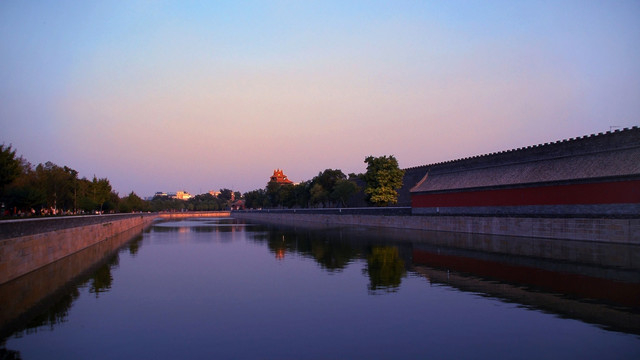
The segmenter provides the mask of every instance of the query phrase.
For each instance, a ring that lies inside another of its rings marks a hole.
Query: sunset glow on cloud
[[[639,125],[640,101],[640,5],[637,1],[465,2],[286,2],[135,2],[109,3],[4,1],[0,5],[0,143],[10,144],[31,163],[50,161],[76,169],[83,176],[107,177],[121,196],[133,191],[145,197],[155,192],[185,189],[194,194],[227,187],[243,192],[264,187],[274,168],[282,168],[293,181],[307,180],[328,167],[356,173],[365,171],[364,158],[369,155],[395,155],[403,168],[610,130],[611,126],[629,127]]]

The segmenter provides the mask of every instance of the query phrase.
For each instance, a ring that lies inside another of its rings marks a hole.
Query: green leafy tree
[[[319,183],[315,183],[310,190],[310,202],[312,206],[323,205],[324,207],[329,198],[329,192]]]
[[[121,199],[120,200],[118,206],[120,212],[127,212],[144,211],[148,210],[148,204],[136,194],[132,191],[129,195]]]
[[[59,166],[51,162],[40,164],[34,168],[25,160],[21,157],[16,157],[15,152],[9,147],[0,145],[0,196],[10,210],[41,214],[50,214],[49,209],[54,209],[58,212],[74,213],[78,210],[91,211],[101,209],[108,211],[113,211],[117,209],[120,200],[117,194],[113,191],[107,178],[98,179],[94,176],[93,182],[83,178],[78,180],[78,172],[66,166]]]
[[[11,183],[22,173],[21,160],[20,158],[16,157],[16,152],[12,149],[11,145],[5,147],[5,145],[1,143],[0,148],[0,198],[4,194],[4,190],[5,186]]]
[[[182,200],[166,197],[168,196],[155,196],[150,203],[151,210],[155,212],[168,211],[181,211],[189,207],[189,203]]]
[[[369,202],[378,206],[385,206],[397,203],[397,199],[398,195],[397,190],[402,187],[402,180],[405,172],[399,168],[398,163],[394,156],[385,156],[377,157],[369,156],[364,160],[367,165],[367,170],[363,177],[366,184],[364,191]]]
[[[332,192],[331,191],[330,198],[339,204],[339,206],[345,206],[347,201],[351,196],[359,191],[359,187],[353,181],[345,179],[341,179],[336,182]]]
[[[31,169],[31,165],[27,163],[26,165],[23,165],[23,173],[6,188],[4,199],[6,201],[7,209],[25,212],[30,212],[32,208],[33,210],[39,213],[40,209],[46,206],[46,197],[44,191],[37,184],[34,171]]]
[[[276,207],[281,205],[281,200],[280,195],[281,197],[280,189],[282,185],[276,182],[271,182],[271,181],[267,183],[266,190],[266,198],[263,206],[267,208],[272,207]]]
[[[295,201],[295,206],[303,208],[308,207],[310,202],[311,194],[310,196],[311,181],[304,181],[297,184],[293,186],[293,194]]]
[[[108,198],[103,205],[102,209],[104,212],[111,213],[115,212],[118,210],[120,199],[118,193],[112,190],[109,194]]]
[[[61,167],[51,162],[47,162],[44,164],[39,164],[35,170],[35,182],[40,190],[44,192],[46,199],[46,203],[49,208],[60,210],[70,210],[74,209],[76,203],[75,192],[75,188],[78,172],[65,166]]]
[[[96,210],[99,208],[99,204],[93,200],[92,191],[92,182],[87,179],[83,177],[76,182],[76,187],[77,209],[84,212],[88,212]]]
[[[295,196],[294,185],[290,184],[282,184],[278,189],[278,193],[279,205],[283,207],[292,208],[295,204]]]
[[[111,210],[115,206],[117,206],[117,200],[114,205],[114,199],[112,193],[112,188],[107,178],[103,178],[99,179],[94,175],[91,185],[90,191],[92,197],[92,201],[99,205],[99,211],[107,210]]]
[[[333,194],[336,184],[340,181],[346,179],[346,175],[339,169],[325,169],[312,179],[311,183],[312,183],[310,190],[310,204],[315,205],[330,206],[330,202],[337,200],[331,196]]]
[[[214,211],[219,210],[225,207],[226,201],[223,200],[208,193],[197,195],[187,200],[188,205],[189,205],[191,210],[202,211]]]
[[[319,173],[313,180],[313,182],[321,185],[324,189],[330,193],[333,192],[335,186],[338,181],[346,179],[346,175],[342,171],[338,169],[325,169],[324,171]]]
[[[265,190],[261,189],[257,189],[252,191],[246,192],[243,196],[245,200],[245,207],[248,209],[256,209],[263,208],[267,198]]]
[[[220,189],[220,193],[218,196],[218,198],[226,202],[231,201],[233,192],[231,189],[226,189]]]

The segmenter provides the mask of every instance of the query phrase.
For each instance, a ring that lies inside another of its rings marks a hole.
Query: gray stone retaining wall
[[[157,214],[125,214],[127,215],[97,216],[39,219],[3,222],[1,229],[4,237],[0,242],[0,284],[16,278],[119,234],[136,227],[142,228],[148,225],[157,218]]]
[[[65,216],[37,218],[30,219],[30,218],[23,219],[7,220],[0,221],[0,240],[5,239],[31,235],[84,226],[124,220],[124,219],[146,217],[158,217],[157,213],[156,215],[135,213],[133,214],[88,215],[86,216]]]
[[[272,223],[287,224],[294,224],[302,222],[326,224],[331,225],[350,225],[377,226],[393,228],[487,234],[588,241],[631,244],[640,244],[640,219],[582,218],[557,218],[466,216],[395,216],[346,214],[340,215],[330,214],[273,213],[269,213],[264,212],[233,212],[232,216],[238,218]]]

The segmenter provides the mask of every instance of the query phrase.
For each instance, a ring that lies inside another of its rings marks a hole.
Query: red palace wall
[[[413,208],[438,207],[464,207],[487,206],[517,206],[536,205],[623,204],[640,204],[640,180],[624,181],[543,186],[536,186],[521,188],[463,191],[440,193],[412,194],[411,199]]]

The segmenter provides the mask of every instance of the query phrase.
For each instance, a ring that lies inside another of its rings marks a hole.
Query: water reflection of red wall
[[[490,278],[500,281],[536,287],[546,291],[557,292],[610,302],[635,308],[640,308],[640,283],[628,283],[576,274],[558,272],[530,267],[509,264],[458,256],[438,254],[421,250],[413,250],[413,264],[423,264],[431,267],[444,268],[459,272],[468,273],[476,276]]]
[[[640,203],[640,180],[626,181],[580,184],[530,187],[522,188],[503,189],[472,191],[463,191],[447,193],[429,194],[413,194],[412,199],[412,207],[443,207],[466,206],[499,206],[585,204],[619,204]]]

